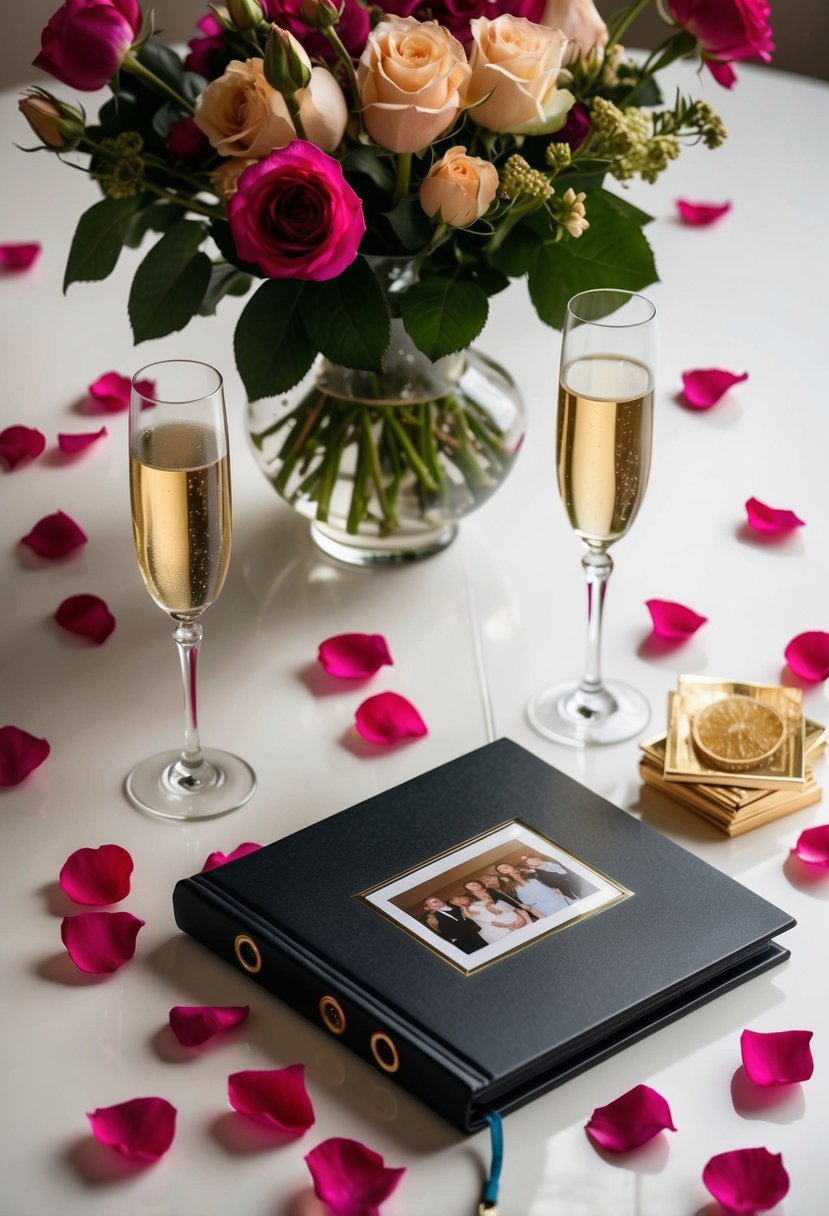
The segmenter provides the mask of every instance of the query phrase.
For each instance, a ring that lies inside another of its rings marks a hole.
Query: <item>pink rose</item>
[[[585,57],[595,45],[604,46],[609,38],[606,24],[594,5],[593,0],[546,0],[546,5],[540,23],[552,29],[561,29],[569,41],[576,44],[580,53]]]
[[[238,255],[244,261],[257,265],[267,277],[322,281],[336,277],[355,260],[365,228],[361,201],[345,180],[340,164],[309,142],[297,139],[246,169],[239,177],[236,192],[228,203],[228,219]]]
[[[212,79],[220,75],[232,57],[225,45],[223,32],[218,20],[212,11],[204,15],[196,24],[202,35],[194,38],[188,42],[189,52],[184,62],[186,69],[197,73],[208,79]]]
[[[769,23],[770,7],[766,0],[669,0],[668,6],[674,19],[697,39],[705,56],[724,63],[758,58],[768,63],[775,48]]]
[[[334,50],[327,38],[319,31],[311,28],[301,17],[302,0],[259,0],[267,18],[296,36],[311,57],[333,61],[336,57]],[[370,29],[370,18],[368,10],[359,0],[346,0],[336,26],[337,34],[352,57],[358,58],[365,44]]]
[[[84,91],[93,91],[103,87],[116,74],[137,36],[143,19],[136,0],[66,0],[63,5],[52,17],[41,35],[41,51],[32,64],[47,72],[63,83]]]

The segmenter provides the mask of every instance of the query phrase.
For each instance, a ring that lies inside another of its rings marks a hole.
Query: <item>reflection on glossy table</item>
[[[488,1155],[487,1135],[464,1139],[381,1075],[177,932],[170,907],[174,881],[245,840],[269,842],[500,736],[510,737],[794,915],[790,960],[509,1116],[501,1216],[687,1216],[715,1210],[701,1181],[702,1166],[717,1151],[760,1145],[782,1154],[792,1187],[776,1214],[819,1216],[826,1211],[825,1127],[829,1116],[828,979],[825,950],[829,879],[807,883],[786,859],[801,830],[829,817],[823,803],[732,840],[639,784],[637,741],[586,753],[543,741],[526,724],[525,703],[537,686],[581,671],[585,618],[579,544],[569,529],[553,483],[554,415],[558,337],[536,320],[521,284],[496,297],[481,345],[513,371],[527,399],[530,432],[511,478],[443,554],[413,568],[371,572],[335,567],[312,550],[306,524],[275,498],[245,446],[243,393],[232,362],[233,300],[180,334],[133,349],[126,313],[127,287],[140,254],[126,251],[109,283],[60,289],[71,231],[96,194],[82,175],[11,147],[31,141],[8,93],[0,111],[3,176],[0,240],[42,240],[44,256],[29,274],[2,277],[3,426],[24,422],[45,432],[48,448],[38,461],[1,475],[2,719],[50,740],[52,755],[23,785],[0,791],[3,906],[2,1216],[226,1216],[312,1216],[304,1154],[329,1135],[357,1137],[408,1171],[382,1216],[464,1216],[475,1211]],[[654,708],[649,733],[664,726],[666,696],[680,671],[776,683],[786,678],[783,647],[799,631],[828,628],[829,430],[824,398],[827,162],[814,135],[829,126],[829,89],[771,71],[743,68],[733,94],[700,80],[733,136],[721,151],[688,150],[655,187],[635,186],[627,195],[657,217],[649,230],[663,283],[650,289],[662,326],[654,459],[649,493],[610,585],[604,670],[641,688]],[[140,584],[130,533],[125,414],[89,418],[83,408],[84,387],[109,368],[126,373],[151,360],[177,355],[213,361],[227,376],[235,503],[234,553],[224,594],[210,611],[202,660],[200,722],[203,740],[244,754],[259,775],[259,790],[247,807],[221,820],[182,826],[146,819],[125,800],[122,780],[136,759],[177,742],[181,726],[170,630]],[[109,978],[77,973],[60,945],[60,918],[73,909],[55,885],[69,852],[106,842],[121,843],[136,859],[132,892],[121,906],[146,920],[134,961]],[[378,754],[353,734],[353,713],[367,689],[324,682],[314,657],[323,637],[346,630],[383,632],[396,662],[376,675],[367,691],[396,690],[416,703],[431,729],[427,738]],[[273,1148],[242,1135],[226,1100],[228,1073],[304,1061],[318,1122],[301,1141]],[[151,1093],[168,1098],[179,1110],[175,1144],[159,1163],[143,1171],[119,1170],[90,1137],[85,1111]],[[596,1153],[582,1130],[591,1112],[641,1082],[668,1098],[678,1131],[619,1161]],[[761,1099],[741,1082],[739,1036],[744,1029],[814,1029],[815,1077]],[[166,1026],[171,1005],[250,1002],[250,1021],[200,1053],[178,1049]],[[106,598],[117,620],[116,632],[99,648],[60,630],[51,617],[64,597],[86,591]],[[16,543],[39,518],[60,509],[81,523],[89,543],[64,560],[47,563]],[[681,371],[698,365],[749,371],[749,379],[708,413],[684,409],[676,400]],[[692,641],[673,652],[651,645],[645,599],[685,602],[710,619]],[[762,543],[745,528],[743,502],[751,496],[798,513],[808,526],[778,544]],[[674,198],[733,203],[733,213],[710,229],[683,228],[675,219]],[[57,454],[57,432],[97,429],[104,422],[109,436],[73,461]],[[805,691],[807,713],[829,719],[825,685]],[[504,988],[502,1031],[522,993]]]

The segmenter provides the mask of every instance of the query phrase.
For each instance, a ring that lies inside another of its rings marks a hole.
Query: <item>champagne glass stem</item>
[[[603,612],[607,583],[613,568],[613,559],[605,549],[588,547],[582,559],[582,565],[586,577],[588,611],[587,646],[584,673],[580,684],[573,697],[573,707],[580,716],[587,718],[607,715],[616,709],[616,701],[603,684],[601,672],[601,655]]]
[[[201,750],[198,727],[197,698],[197,665],[204,627],[197,621],[179,623],[173,634],[179,653],[183,685],[185,721],[184,726],[184,747],[176,766],[182,783],[191,786],[196,784],[205,767],[205,761]]]

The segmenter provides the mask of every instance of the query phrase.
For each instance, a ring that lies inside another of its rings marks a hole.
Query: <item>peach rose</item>
[[[575,99],[568,90],[556,88],[566,42],[562,31],[536,25],[523,18],[503,14],[495,19],[475,18],[470,24],[473,40],[471,59],[472,74],[467,93],[470,117],[482,127],[495,132],[517,134],[553,133],[561,128]]]
[[[577,53],[586,56],[595,45],[604,46],[609,38],[606,24],[594,5],[593,0],[548,0],[540,23],[548,28],[561,30],[571,44],[576,44],[575,48],[569,46],[568,51],[575,49]]]
[[[418,152],[428,146],[454,122],[462,103],[462,96],[470,71],[462,44],[434,21],[418,22],[415,18],[390,16],[379,22],[371,32],[359,62],[357,73],[366,130],[373,140],[382,147],[398,153]]]
[[[421,184],[419,194],[420,206],[432,218],[456,228],[467,227],[485,213],[496,195],[499,180],[497,170],[494,165],[481,158],[469,156],[462,145],[451,148],[433,166]]]
[[[252,159],[244,159],[237,157],[225,159],[210,175],[210,180],[214,190],[219,198],[225,202],[235,194],[238,187],[238,179],[242,172],[256,161]]]
[[[265,79],[262,58],[245,61],[231,61],[223,75],[209,85],[197,100],[195,121],[221,156],[260,160],[275,149],[284,147],[294,139],[296,134],[285,100]],[[342,139],[347,119],[347,106],[339,85],[327,68],[312,68],[310,84],[295,94],[300,103],[300,115],[308,141],[328,152],[333,151]]]

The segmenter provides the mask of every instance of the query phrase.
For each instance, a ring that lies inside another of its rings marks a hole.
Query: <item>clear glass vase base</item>
[[[633,737],[644,731],[650,718],[650,705],[637,690],[622,682],[609,680],[604,682],[603,687],[616,703],[611,712],[594,713],[579,707],[580,680],[573,680],[540,691],[529,702],[527,713],[531,725],[541,735],[554,741],[572,746],[587,746],[613,744]]]
[[[178,769],[181,752],[171,750],[141,761],[128,775],[125,785],[126,796],[140,811],[155,817],[180,821],[197,821],[221,816],[239,808],[249,800],[256,788],[256,777],[250,766],[241,758],[220,749],[202,749],[206,771],[201,778],[193,781],[181,780]]]
[[[310,530],[312,541],[325,555],[348,565],[366,567],[411,563],[433,556],[451,544],[458,532],[457,525],[443,525],[432,530],[425,530],[412,537],[396,535],[385,538],[351,534],[312,520]]]

